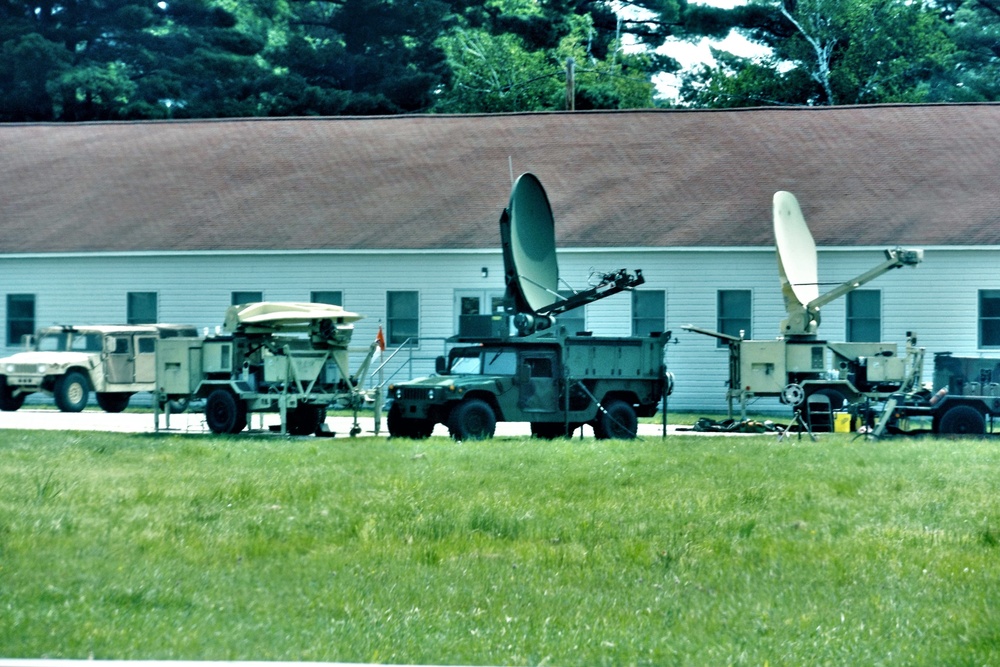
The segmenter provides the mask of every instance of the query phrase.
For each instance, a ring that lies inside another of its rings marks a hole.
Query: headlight
[[[13,373],[15,368],[13,364],[6,364],[5,369],[6,373]]]
[[[403,393],[402,389],[397,388],[395,391],[395,398],[398,399],[402,399],[403,395]]]
[[[434,400],[435,396],[435,393],[433,389],[429,389],[431,390],[428,390],[427,399],[430,400]]]
[[[40,374],[44,374],[47,370],[47,365],[45,364],[39,364],[36,369],[36,371]]]

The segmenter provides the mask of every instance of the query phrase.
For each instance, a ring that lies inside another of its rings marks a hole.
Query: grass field
[[[483,442],[232,438],[0,431],[0,657],[32,658],[298,660],[480,665],[987,665],[1000,663],[1000,442],[920,439],[867,442],[842,434],[777,442],[775,436],[649,438],[631,442],[498,440]]]

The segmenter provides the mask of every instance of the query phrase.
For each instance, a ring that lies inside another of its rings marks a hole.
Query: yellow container
[[[852,414],[845,412],[834,412],[834,432],[839,433],[847,433],[852,431]]]

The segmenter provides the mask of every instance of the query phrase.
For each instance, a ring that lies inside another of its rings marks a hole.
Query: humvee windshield
[[[462,355],[453,357],[451,367],[451,373],[459,375],[514,375],[517,367],[517,354],[514,350],[494,349],[478,350],[473,356]]]
[[[72,351],[85,352],[100,352],[102,348],[102,338],[100,334],[94,333],[83,334],[79,333],[55,332],[49,332],[40,334],[36,346],[37,351],[50,352]]]

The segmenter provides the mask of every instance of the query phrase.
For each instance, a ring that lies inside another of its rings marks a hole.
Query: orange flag
[[[380,325],[377,334],[376,340],[378,344],[380,351],[384,351],[386,348],[386,343],[382,328]]]

